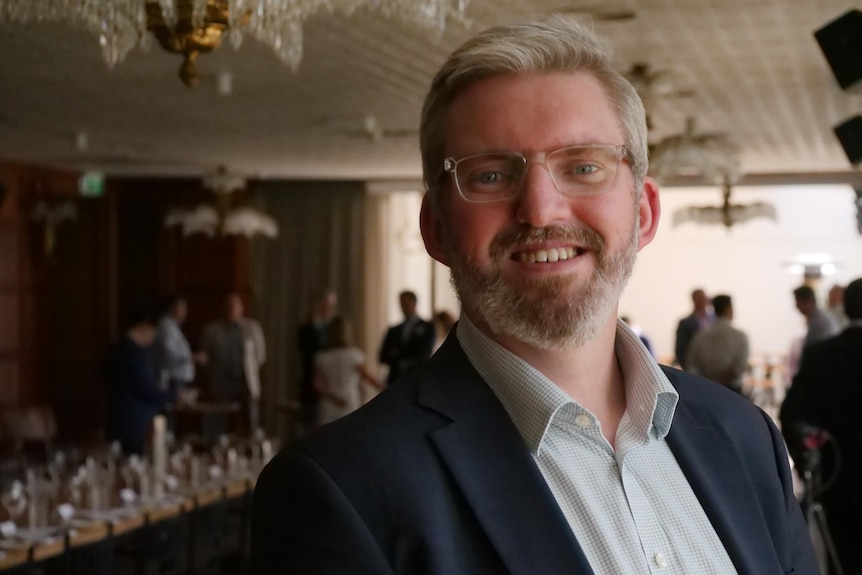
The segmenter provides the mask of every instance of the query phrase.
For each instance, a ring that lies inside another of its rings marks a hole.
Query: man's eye
[[[475,179],[478,183],[482,183],[487,184],[500,182],[503,178],[503,176],[500,172],[496,172],[486,171],[486,172],[479,173]]]

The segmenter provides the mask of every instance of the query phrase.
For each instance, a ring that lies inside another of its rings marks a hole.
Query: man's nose
[[[518,223],[525,223],[535,227],[543,227],[553,223],[568,219],[571,213],[570,206],[570,199],[559,192],[546,165],[539,161],[528,164],[520,190],[515,200],[516,204],[516,216]]]

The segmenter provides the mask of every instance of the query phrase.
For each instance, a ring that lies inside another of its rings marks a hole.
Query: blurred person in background
[[[399,302],[404,318],[403,322],[389,328],[386,334],[379,352],[379,361],[390,368],[387,377],[387,384],[391,385],[408,372],[423,363],[432,355],[436,336],[435,328],[432,323],[424,320],[417,314],[417,297],[414,291],[404,291],[399,294]]]
[[[156,335],[156,317],[148,308],[132,312],[122,337],[110,347],[106,358],[105,373],[107,388],[107,440],[119,442],[125,455],[135,454],[142,455],[153,418],[168,405],[176,402],[177,394],[174,388],[162,389],[153,366],[150,350]]]
[[[152,354],[156,373],[164,390],[170,387],[178,390],[183,389],[193,382],[195,375],[195,361],[189,343],[182,331],[181,327],[187,316],[188,311],[186,299],[182,296],[177,294],[171,294],[164,298],[161,307],[161,315],[158,321],[155,337],[152,348]]]
[[[379,390],[386,387],[370,374],[366,366],[365,355],[361,350],[353,345],[351,324],[343,317],[336,315],[329,324],[327,339],[329,343],[326,349],[319,352],[314,359],[315,373],[315,387],[320,398],[319,425],[323,425],[344,416],[358,408],[362,403],[362,393],[361,386],[364,381]]]
[[[796,309],[805,317],[807,329],[803,344],[802,355],[804,355],[806,348],[813,343],[835,336],[840,330],[839,324],[832,315],[818,306],[814,289],[807,285],[802,285],[793,291]]]
[[[848,325],[849,321],[844,310],[844,286],[836,284],[829,289],[828,296],[828,301],[827,310],[833,317],[836,321],[840,329],[844,329]]]
[[[845,575],[862,575],[862,446],[862,427],[859,422],[859,410],[862,405],[862,277],[846,285],[843,304],[849,324],[839,335],[813,342],[805,348],[798,371],[781,407],[780,416],[784,435],[800,475],[807,468],[818,476],[818,492],[811,494],[813,499],[821,503],[826,513],[827,523]],[[832,438],[824,444],[824,438]]]
[[[326,349],[329,344],[328,336],[330,323],[334,315],[337,304],[337,295],[331,289],[324,289],[313,294],[309,303],[309,313],[307,321],[298,327],[297,334],[297,343],[300,359],[299,396],[301,413],[300,417],[304,433],[314,429],[318,421],[319,395],[315,385],[315,369],[314,365],[315,357],[320,351]]]
[[[695,333],[689,346],[686,359],[687,371],[723,385],[744,396],[743,378],[748,368],[749,354],[749,342],[746,334],[731,325],[734,315],[731,296],[722,294],[714,297],[712,301],[715,317],[713,322]]]
[[[710,303],[703,289],[698,288],[692,291],[691,296],[693,307],[692,313],[679,321],[677,327],[675,339],[675,363],[685,370],[687,366],[686,362],[688,347],[695,333],[699,330],[711,324],[714,319],[714,315],[709,308]]]
[[[260,387],[260,369],[267,357],[263,332],[257,320],[244,316],[244,303],[238,294],[232,293],[225,298],[225,317],[208,324],[204,329],[200,344],[202,354],[201,358],[207,372],[207,396],[217,402],[238,402],[241,406],[241,431],[252,434],[258,426]],[[224,423],[212,429],[208,435],[226,431]]]

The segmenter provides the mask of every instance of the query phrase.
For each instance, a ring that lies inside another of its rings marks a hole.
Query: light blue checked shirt
[[[637,336],[620,320],[617,325],[615,350],[625,381],[627,407],[617,429],[615,451],[601,433],[600,424],[593,414],[571,398],[534,368],[484,335],[462,313],[456,335],[470,361],[498,397],[524,439],[596,575],[654,574],[659,575],[729,575],[737,572],[665,440],[672,423],[679,396]]]

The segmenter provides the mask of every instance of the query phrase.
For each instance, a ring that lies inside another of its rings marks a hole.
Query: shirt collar
[[[551,381],[532,366],[485,335],[462,312],[456,335],[469,360],[501,402],[533,454],[538,454],[542,442],[554,416],[564,405],[573,404],[580,406]],[[637,428],[645,434],[662,440],[669,431],[678,400],[678,394],[642,342],[624,322],[617,321],[615,352],[626,383],[627,412]]]

